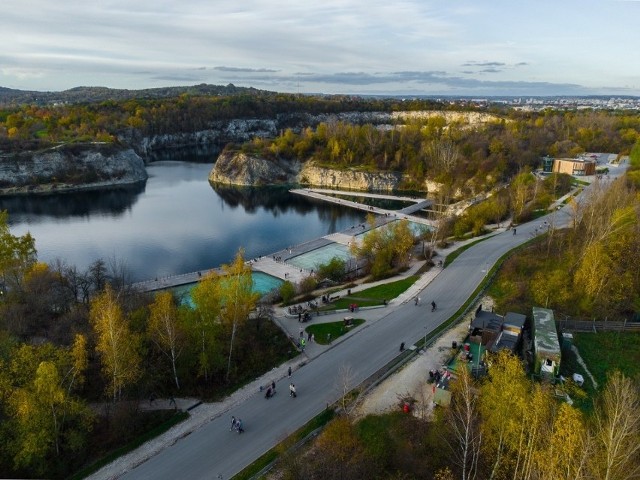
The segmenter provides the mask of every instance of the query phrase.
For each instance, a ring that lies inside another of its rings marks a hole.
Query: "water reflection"
[[[337,205],[315,202],[281,188],[212,188],[208,181],[211,164],[170,161],[151,163],[148,167],[149,178],[146,184],[104,192],[81,192],[40,197],[16,197],[0,199],[0,207],[8,210],[13,234],[20,235],[28,231],[35,237],[39,260],[50,263],[59,258],[84,270],[97,259],[116,259],[128,266],[135,281],[211,268],[231,262],[239,247],[244,247],[246,258],[258,257],[341,230],[364,221],[365,213]]]
[[[86,217],[92,214],[105,214],[117,217],[131,208],[136,202],[141,194],[145,192],[146,181],[132,185],[122,186],[107,190],[84,191],[69,193],[61,193],[41,195],[21,195],[5,197],[0,197],[0,210],[6,210],[10,212],[10,226],[28,219],[34,221],[48,217],[60,218],[75,217]]]

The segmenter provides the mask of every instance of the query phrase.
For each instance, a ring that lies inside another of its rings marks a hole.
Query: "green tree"
[[[288,281],[284,281],[281,285],[279,289],[279,293],[282,299],[285,304],[289,303],[295,296],[295,287],[292,282]]]
[[[338,257],[333,257],[329,262],[320,265],[316,267],[317,272],[317,276],[321,279],[327,278],[338,282],[343,280],[346,274],[346,262],[342,259]]]

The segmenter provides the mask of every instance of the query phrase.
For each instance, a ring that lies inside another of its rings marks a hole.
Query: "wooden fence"
[[[559,320],[555,319],[560,331],[577,332],[590,332],[613,331],[636,332],[640,332],[640,322],[620,321],[612,321],[596,320],[592,321],[574,320]]]

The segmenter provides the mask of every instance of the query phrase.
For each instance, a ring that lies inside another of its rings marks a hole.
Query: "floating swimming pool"
[[[337,243],[332,243],[303,254],[291,258],[287,260],[287,263],[307,270],[317,270],[318,266],[326,264],[336,257],[347,262],[352,258],[347,246]]]
[[[253,287],[253,291],[261,294],[265,294],[276,288],[279,288],[283,281],[278,278],[262,272],[257,272],[252,272]],[[186,304],[193,307],[194,306],[191,299],[190,292],[197,283],[191,283],[182,285],[168,289],[175,294],[182,304]]]

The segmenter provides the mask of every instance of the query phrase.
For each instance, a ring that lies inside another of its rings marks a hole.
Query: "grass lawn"
[[[364,323],[365,319],[352,319],[352,327],[346,327],[342,321],[318,324],[309,326],[304,330],[308,333],[312,333],[315,337],[316,343],[324,345],[347,333],[354,328]]]
[[[630,378],[637,378],[640,373],[640,333],[606,332],[597,333],[574,333],[574,343],[578,348],[580,355],[595,378],[601,388],[606,382],[607,373],[617,369]]]
[[[383,305],[385,300],[390,300],[397,297],[417,281],[419,277],[418,275],[413,275],[400,280],[375,286],[358,292],[353,292],[351,296],[346,296],[334,302],[334,308],[339,309],[348,308],[350,304],[358,304],[358,306],[364,306]]]

